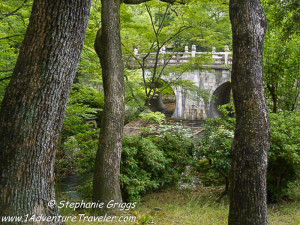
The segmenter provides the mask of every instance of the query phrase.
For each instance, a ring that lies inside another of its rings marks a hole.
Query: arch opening
[[[173,89],[169,83],[163,80],[161,80],[157,86],[158,88],[157,94],[150,100],[150,104],[149,107],[152,111],[156,112],[157,111],[164,113],[167,117],[171,117],[174,113],[176,108],[176,98],[175,93]]]
[[[221,85],[213,92],[212,99],[210,103],[211,118],[212,117],[216,117],[218,118],[222,116],[222,115],[218,108],[219,106],[224,105],[230,103],[231,93],[231,84],[230,82],[226,82]],[[227,110],[230,111],[230,109]]]

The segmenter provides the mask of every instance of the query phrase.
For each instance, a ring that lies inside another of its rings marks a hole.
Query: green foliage
[[[269,198],[273,200],[278,200],[284,197],[286,197],[286,193],[289,183],[294,181],[300,178],[300,112],[289,112],[287,113],[283,113],[271,114],[271,126],[272,130],[271,147],[269,154],[268,177],[268,190]]]
[[[177,185],[188,165],[194,162],[193,156],[194,146],[190,131],[184,129],[180,126],[161,125],[155,128],[151,127],[149,132],[134,136],[127,136],[124,138],[121,164],[121,186],[123,199],[127,201],[139,201],[141,196],[151,191]],[[67,114],[62,140],[58,153],[56,169],[58,173],[65,173],[76,172],[84,175],[88,178],[93,169],[97,147],[98,135],[99,130],[91,127],[90,124],[86,124],[84,119],[77,116],[75,112],[82,110],[82,106],[75,111],[71,111],[75,114]],[[86,184],[79,187],[79,191],[84,198],[90,199],[92,194],[92,180],[86,180]],[[68,128],[68,124],[73,125]]]
[[[197,169],[201,174],[201,181],[206,185],[215,185],[226,184],[227,189],[229,184],[230,170],[230,157],[231,147],[234,135],[235,119],[227,116],[228,113],[225,108],[220,108],[224,115],[222,118],[218,118],[208,119],[203,127],[205,131],[198,144],[197,147],[196,155],[199,160],[198,164]]]
[[[296,33],[299,32],[299,22],[298,24],[300,17],[300,4],[298,0],[283,0],[279,1],[275,0],[262,0],[262,2],[264,6],[264,11],[266,12],[268,21],[269,21],[269,26],[268,24],[269,29],[278,29],[281,31],[280,32],[284,33],[286,38],[288,38],[292,33]]]
[[[192,159],[193,143],[189,131],[182,129],[182,127],[174,126],[161,126],[155,131],[160,133],[158,135],[150,134],[146,137],[141,136],[125,137],[124,141],[121,168],[121,178],[123,198],[127,200],[139,200],[140,196],[152,190],[177,185],[187,165],[191,163]]]
[[[212,49],[212,47],[216,47],[217,51],[224,51],[224,46],[226,45],[231,46],[231,27],[229,17],[229,8],[228,1],[218,0],[209,1],[207,0],[192,0],[181,9],[185,12],[186,23],[190,25],[191,29],[187,30],[177,41],[183,45],[196,45],[198,51],[206,51],[210,52]]]
[[[181,78],[183,73],[197,68],[198,69],[205,64],[210,64],[213,59],[204,54],[182,65],[172,66],[168,66],[169,62],[176,51],[184,52],[184,46],[194,44],[198,45],[198,50],[207,51],[211,51],[211,47],[222,45],[222,52],[224,49],[224,45],[230,45],[231,41],[230,36],[228,13],[228,5],[223,2],[217,1],[211,2],[189,1],[188,4],[179,6],[167,4],[157,1],[152,1],[135,6],[122,5],[122,12],[125,15],[122,18],[123,27],[122,31],[125,65],[129,68],[135,67],[140,69],[126,75],[126,82],[129,89],[129,96],[140,104],[142,102],[147,104],[157,93],[165,93],[170,87],[183,86],[189,95],[208,99],[208,94],[197,87],[194,82],[189,82]],[[161,54],[160,52],[163,46],[167,48],[167,54]],[[137,82],[135,75],[139,70],[141,79]],[[134,48],[138,48],[140,55],[136,56],[133,51]],[[143,88],[136,88],[131,84],[141,84]],[[149,61],[153,62],[153,66],[148,66]],[[139,95],[142,89],[144,95]],[[195,35],[195,33],[201,35],[201,37]],[[157,65],[161,63],[163,59],[163,65]],[[164,82],[160,81],[164,78]],[[213,10],[213,15],[210,14]]]
[[[267,177],[268,191],[269,201],[277,201],[285,197],[290,183],[300,178],[300,116],[299,112],[290,112],[288,113],[284,113],[270,114],[271,120],[271,127],[272,131],[270,152],[269,153],[269,163]],[[208,120],[206,125],[204,126],[205,132],[201,139],[197,148],[196,155],[199,160],[198,169],[201,173],[201,180],[206,184],[213,184],[228,183],[228,179],[230,174],[230,158],[231,144],[233,139],[235,119],[228,117],[221,118],[216,118]]]
[[[0,4],[0,43],[1,47],[0,56],[0,103],[1,103],[7,86],[13,71],[17,58],[20,46],[24,37],[29,20],[30,13],[32,1],[17,0],[13,1],[9,0],[2,0]]]
[[[225,116],[223,118],[208,120],[201,140],[195,152],[189,131],[173,126],[161,126],[150,134],[144,136],[126,137],[124,143],[121,177],[123,195],[126,199],[135,200],[149,191],[177,184],[187,165],[193,165],[195,158],[199,159],[198,166],[203,184],[219,184],[228,182],[230,166],[230,152],[235,120]],[[163,44],[174,51],[184,51],[184,45],[197,45],[197,51],[211,51],[211,46],[216,46],[218,51],[223,51],[224,45],[231,45],[231,33],[228,15],[228,1],[189,0],[185,5],[168,5],[157,0],[134,6],[121,4],[122,35],[125,65],[130,63],[129,55],[133,53],[133,48],[138,47],[140,53],[159,52]],[[101,70],[99,60],[94,50],[94,39],[101,22],[101,5],[99,0],[92,2],[92,10],[81,59],[79,65],[79,73],[76,78],[71,92],[57,154],[56,172],[58,176],[68,173],[88,174],[92,171],[97,147],[99,129],[97,127],[104,103],[104,96],[102,91]],[[267,96],[271,105],[275,105],[274,100],[276,98],[278,111],[297,111],[299,107],[300,86],[299,51],[300,42],[299,33],[299,2],[295,0],[262,0],[269,23],[265,46],[264,69]],[[278,200],[284,197],[287,190],[299,177],[300,171],[300,129],[299,112],[271,114],[272,139],[269,156],[268,189],[271,200]],[[202,64],[211,64],[211,59],[206,55],[202,55],[183,65],[168,67],[145,68],[152,72],[152,77],[141,77],[142,70],[126,69],[126,100],[132,111],[129,117],[133,117],[145,107],[146,99],[159,92],[163,94],[172,95],[174,86],[182,86],[193,96],[209,99],[208,93],[201,91],[193,82],[180,79],[183,73],[190,70],[201,69]],[[28,25],[32,1],[16,0],[3,0],[0,4],[0,103],[17,59],[18,53]],[[161,124],[166,117],[160,113],[148,112],[140,115],[144,120]],[[82,189],[88,196],[91,192],[91,181],[87,181],[88,185]],[[162,82],[162,76],[166,80],[162,87],[154,86]],[[171,55],[165,54],[162,58],[167,61]],[[170,73],[175,77],[169,78]],[[222,112],[227,111],[223,106]]]
[[[286,193],[289,198],[295,200],[300,200],[300,178],[294,181],[295,182],[290,182],[288,185],[287,190],[286,188],[287,193]]]
[[[95,111],[89,109],[85,106],[77,104],[68,106],[64,125],[63,130],[61,136],[61,140],[58,151],[57,155],[56,164],[56,174],[61,175],[71,173],[86,173],[91,172],[92,168],[91,167],[94,163],[94,158],[97,148],[99,129],[95,129],[94,125],[86,122],[86,118],[82,117],[82,114],[89,115],[94,115],[90,113]]]
[[[160,124],[162,124],[165,120],[166,116],[163,113],[159,112],[154,112],[150,110],[147,110],[147,111],[140,114],[140,118],[145,121],[148,122],[152,123],[154,122]]]
[[[73,86],[68,103],[63,129],[61,135],[58,153],[57,152],[56,167],[56,172],[58,176],[70,173],[82,173],[87,174],[93,171],[92,165],[94,165],[94,160],[97,149],[99,129],[97,129],[97,125],[99,114],[103,107],[104,102],[103,95],[104,94],[95,89],[98,84],[94,82],[94,86],[85,83],[92,83],[93,77],[83,76],[78,75],[76,79],[77,82]]]
[[[300,71],[299,62],[300,48],[299,23],[298,23],[300,16],[299,1],[291,0],[276,1],[274,0],[264,0],[263,2],[269,23],[268,30],[265,42],[264,61],[264,76],[267,92],[267,96],[269,100],[269,105],[273,107],[273,112],[288,110],[289,111],[293,111],[299,107],[300,85]]]
[[[139,200],[140,195],[147,193],[145,192],[156,188],[159,186],[159,182],[150,175],[157,173],[161,170],[165,169],[166,159],[162,151],[157,148],[152,141],[146,138],[139,136],[134,136],[132,137],[125,137],[124,140],[122,157],[121,170],[121,182],[122,192],[123,198],[131,201],[135,200]]]
[[[298,107],[299,101],[298,97],[300,92],[300,74],[299,59],[300,51],[298,47],[300,44],[300,40],[299,35],[295,34],[290,37],[290,39],[284,40],[278,34],[278,30],[269,31],[267,39],[266,38],[265,58],[264,62],[265,80],[267,91],[267,97],[272,100],[271,105],[273,106],[273,112],[280,110],[294,110]],[[274,109],[274,104],[276,104],[277,109],[278,110]]]
[[[161,182],[163,186],[170,185],[176,185],[181,177],[183,172],[186,170],[186,166],[190,165],[194,162],[192,157],[194,150],[194,143],[191,137],[192,135],[189,130],[184,129],[180,126],[172,126],[165,125],[158,127],[159,135],[150,137],[157,147],[163,151],[166,158],[167,158],[168,162],[161,176],[162,179]]]
[[[81,57],[78,68],[78,71],[82,74],[94,76],[94,79],[100,80],[101,78],[101,71],[100,62],[98,57],[94,49],[94,43],[97,31],[101,26],[101,3],[99,0],[95,0],[93,1],[92,2],[91,13],[87,30],[86,31],[86,37]]]
[[[143,80],[141,74],[142,73],[140,69],[135,70],[131,70],[125,69],[125,85],[126,105],[137,108],[142,109],[144,108],[145,100],[145,93]]]

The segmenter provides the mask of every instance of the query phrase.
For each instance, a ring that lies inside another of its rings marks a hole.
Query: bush
[[[123,143],[123,150],[121,164],[121,175],[120,173],[122,196],[125,201],[139,201],[140,197],[150,191],[178,184],[182,174],[192,158],[193,142],[190,137],[190,132],[178,126],[157,125],[157,127],[149,129],[141,135],[125,137]],[[92,195],[92,181],[89,175],[93,172],[94,161],[97,149],[98,137],[99,130],[86,123],[84,118],[81,117],[82,113],[77,113],[84,111],[89,117],[90,108],[85,109],[82,105],[72,105],[68,110],[61,142],[56,163],[56,172],[62,175],[70,173],[77,173],[86,177],[85,185],[79,187],[79,191],[83,197],[89,199]],[[158,112],[154,115],[159,115],[158,118],[162,118]]]
[[[290,184],[299,178],[300,172],[300,112],[294,112],[284,113],[270,114],[272,134],[271,137],[271,147],[270,147],[267,177],[267,181],[268,197],[269,201],[277,201],[287,196],[287,190]],[[204,127],[205,131],[197,147],[196,155],[199,160],[198,167],[198,171],[201,172],[201,179],[203,183],[207,185],[218,184],[224,184],[228,185],[228,178],[230,175],[230,157],[231,145],[233,138],[235,120],[227,116],[221,118],[209,119]]]
[[[57,181],[61,177],[67,174],[78,173],[85,174],[91,172],[93,169],[95,155],[97,148],[99,129],[96,129],[100,111],[104,103],[104,96],[96,89],[91,86],[86,84],[87,77],[77,76],[78,82],[73,85],[67,107],[66,114],[58,147],[55,169]]]
[[[272,133],[271,140],[271,148],[269,153],[268,176],[267,174],[268,187],[268,191],[269,199],[273,201],[277,201],[280,199],[287,197],[286,192],[290,183],[295,181],[299,177],[300,173],[300,112],[282,112],[275,114],[270,114],[271,122]]]
[[[92,170],[91,165],[95,164],[94,163],[94,158],[97,148],[99,129],[94,128],[93,124],[87,123],[86,118],[94,117],[95,110],[82,105],[77,104],[68,106],[67,110],[67,114],[60,139],[56,160],[55,171],[56,169],[57,179],[58,179],[62,176],[73,173],[84,173],[88,172]]]
[[[218,118],[208,119],[206,124],[203,127],[205,131],[198,144],[197,147],[196,155],[199,160],[197,167],[199,172],[201,173],[201,180],[204,185],[215,185],[226,184],[226,192],[229,188],[230,166],[230,157],[231,147],[234,135],[234,130],[235,122],[234,118],[228,117],[226,113],[223,118]]]
[[[158,149],[150,139],[144,138],[140,136],[135,136],[131,137],[124,137],[121,165],[121,186],[123,199],[134,201],[139,200],[139,196],[145,193],[149,190],[157,188],[159,186],[159,182],[153,179],[152,175],[165,168],[166,160],[163,154],[163,152]]]
[[[134,201],[138,201],[142,195],[150,191],[176,185],[179,181],[186,167],[192,159],[193,142],[189,137],[188,131],[182,129],[182,128],[171,126],[160,126],[156,132],[162,132],[159,134],[148,134],[147,137],[139,136],[125,137],[124,141],[121,165],[121,187],[124,200]]]
[[[140,116],[141,119],[147,122],[162,124],[165,120],[166,115],[160,112],[153,112],[149,110],[148,111],[141,113]]]
[[[185,172],[187,166],[193,164],[194,160],[193,158],[194,150],[194,142],[191,137],[192,135],[190,130],[184,129],[180,126],[175,126],[163,125],[158,128],[159,134],[157,135],[153,135],[149,137],[159,149],[163,152],[167,162],[164,170],[161,170],[159,174],[157,174],[157,179],[159,179],[162,187],[172,186],[177,185],[182,176],[183,172]]]

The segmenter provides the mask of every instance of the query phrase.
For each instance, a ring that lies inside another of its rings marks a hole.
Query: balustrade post
[[[196,55],[196,45],[192,45],[192,57],[195,57]]]
[[[225,65],[228,65],[228,57],[229,51],[229,47],[227,44],[225,47]]]

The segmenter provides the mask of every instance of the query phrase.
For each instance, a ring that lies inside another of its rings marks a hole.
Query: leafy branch
[[[3,19],[12,15],[15,15],[15,13],[22,9],[25,5],[26,7],[26,2],[27,4],[28,0],[24,0],[23,4],[14,10],[8,13],[4,14],[1,15],[4,17],[0,18],[0,20],[4,20]]]

